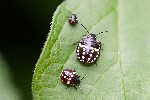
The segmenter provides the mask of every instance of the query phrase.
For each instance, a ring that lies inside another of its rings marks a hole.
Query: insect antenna
[[[81,24],[83,27],[87,32],[88,34],[89,32],[86,27],[82,24]]]
[[[69,13],[71,14],[75,14],[75,15],[79,14],[79,12],[77,13],[72,13],[72,12],[68,10]]]
[[[105,31],[103,32],[103,31],[97,34],[96,35],[96,36],[102,33],[106,32],[109,32],[107,30]]]
[[[68,10],[69,13],[72,14],[72,12]]]

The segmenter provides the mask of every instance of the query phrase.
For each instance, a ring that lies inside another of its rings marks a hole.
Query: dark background
[[[52,19],[53,14],[57,7],[62,1],[63,0],[8,0],[0,1],[0,52],[3,54],[11,68],[10,67],[12,74],[13,72],[13,80],[17,88],[22,92],[23,96],[22,98],[25,100],[31,100],[32,98],[31,84],[32,80],[33,73],[35,66],[36,63],[39,57],[41,52],[41,48],[43,48],[43,45],[46,40],[47,35],[50,29],[50,23]]]

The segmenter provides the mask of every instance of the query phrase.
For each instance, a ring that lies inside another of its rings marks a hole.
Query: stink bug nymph
[[[86,64],[90,64],[96,62],[96,61],[100,55],[100,53],[101,45],[102,45],[100,41],[98,41],[96,36],[101,33],[95,34],[91,33],[90,34],[86,27],[81,24],[86,30],[88,33],[89,34],[85,36],[80,40],[82,41],[78,42],[78,45],[76,49],[77,57],[80,62]],[[107,32],[109,31],[104,31]],[[104,32],[100,32],[102,33]]]
[[[75,25],[79,22],[78,21],[76,14],[72,14],[69,18],[68,21],[70,24],[71,25]]]
[[[76,72],[76,71],[68,68],[68,69],[63,70],[60,76],[61,81],[68,87],[74,87],[77,91],[77,88],[75,86],[80,84],[81,81],[84,77],[81,79],[80,78],[79,74],[78,76]]]

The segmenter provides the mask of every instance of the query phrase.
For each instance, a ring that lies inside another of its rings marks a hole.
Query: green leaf
[[[150,8],[150,2],[147,0],[96,0],[67,0],[60,5],[57,9],[54,15],[51,30],[41,55],[34,72],[33,83],[32,85],[33,95],[35,99],[48,100],[109,100],[150,100],[150,40],[150,23],[149,19],[150,17],[150,13],[148,9]],[[102,31],[108,30],[108,33],[98,35],[96,38],[105,44],[102,48],[101,54],[96,64],[89,67],[80,63],[77,59],[76,52],[75,54],[76,44],[74,47],[72,44],[80,40],[82,36],[87,34],[86,30],[80,25],[81,22],[90,32],[97,34]],[[67,68],[71,68],[76,70],[79,75],[85,77],[80,84],[83,94],[78,88],[77,92],[73,87],[66,89],[66,86],[61,82],[59,77],[62,70]],[[79,21],[78,25],[74,26],[70,26],[68,23],[68,18],[70,15],[69,10],[73,13],[78,13],[77,16]]]
[[[8,65],[6,60],[4,58],[2,54],[0,52],[0,100],[21,100],[21,95],[18,90],[15,86],[12,79],[11,80],[12,77],[10,76],[12,76],[10,72],[8,66],[10,65]]]

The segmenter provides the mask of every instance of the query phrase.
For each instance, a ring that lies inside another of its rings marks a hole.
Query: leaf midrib
[[[116,9],[117,7],[116,15],[117,13],[116,19],[116,23],[117,25],[116,30],[117,34],[118,38],[117,36],[118,40],[117,38],[118,42],[117,40],[118,50],[118,54],[117,52],[118,58],[118,62],[120,63],[118,63],[120,67],[121,76],[122,88],[123,92],[124,100],[126,100],[126,94],[125,90],[124,79],[122,65],[121,53],[121,49],[120,46],[121,48],[121,43],[119,39],[120,39],[119,28],[120,24],[119,23],[120,21],[119,20],[120,16],[119,18],[120,7],[119,9],[120,5],[119,7],[120,2],[121,1],[117,0],[117,5]]]

